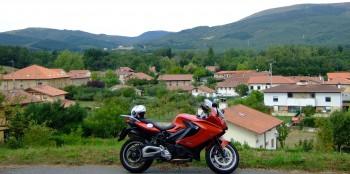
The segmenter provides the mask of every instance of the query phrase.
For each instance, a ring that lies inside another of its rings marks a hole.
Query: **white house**
[[[265,105],[272,107],[275,114],[288,114],[300,112],[303,107],[307,106],[311,106],[315,107],[317,113],[329,113],[333,111],[338,110],[342,108],[342,89],[339,88],[333,85],[281,85],[264,90],[264,101]]]
[[[270,115],[261,112],[243,105],[236,105],[225,109],[225,118],[227,121],[228,130],[224,136],[225,139],[231,140],[245,144],[253,148],[260,148],[269,149],[273,150],[277,148],[277,141],[278,133],[276,127],[283,123],[282,121]]]
[[[256,90],[260,91],[263,90],[273,87],[281,85],[290,84],[296,84],[296,81],[290,78],[282,76],[274,76],[266,75],[264,76],[254,76],[249,78],[248,81],[249,90],[251,91]]]
[[[230,78],[218,83],[216,87],[216,93],[221,96],[238,96],[238,95],[235,91],[235,87],[239,85],[240,84],[246,84],[248,80],[248,78]]]
[[[211,97],[216,97],[216,95],[215,90],[212,89],[208,87],[204,86],[197,86],[199,87],[194,87],[191,92],[193,96],[203,96],[208,98]]]

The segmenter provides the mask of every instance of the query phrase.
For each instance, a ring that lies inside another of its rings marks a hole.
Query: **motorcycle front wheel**
[[[230,143],[227,146],[222,149],[224,152],[224,156],[222,153],[219,145],[215,144],[209,148],[206,152],[206,162],[210,169],[214,171],[215,173],[224,174],[228,174],[232,173],[237,169],[239,162],[239,156],[238,152],[234,146]]]
[[[144,160],[142,156],[142,148],[144,145],[144,141],[139,139],[128,139],[123,145],[120,152],[120,159],[122,164],[125,169],[132,173],[139,173],[143,172],[148,169],[151,165],[153,161],[154,160]]]

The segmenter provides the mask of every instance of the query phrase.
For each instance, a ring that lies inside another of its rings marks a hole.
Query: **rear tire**
[[[153,161],[154,160],[144,160],[142,156],[142,148],[144,145],[144,141],[140,139],[128,139],[123,145],[120,152],[120,157],[121,163],[125,169],[132,173],[141,173],[148,169],[151,165]]]
[[[234,146],[230,143],[225,147],[222,149],[226,152],[226,157],[222,157],[221,153],[218,151],[218,147],[219,148],[217,144],[212,145],[206,152],[206,162],[210,169],[216,173],[221,174],[228,174],[232,173],[237,169],[239,162],[239,156],[238,152]]]

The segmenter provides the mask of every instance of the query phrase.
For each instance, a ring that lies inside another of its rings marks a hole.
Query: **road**
[[[43,166],[4,166],[0,167],[0,174],[124,174],[128,172],[120,166],[96,166],[92,165],[82,166]],[[172,166],[171,168],[160,168],[154,167],[149,169],[144,173],[151,174],[212,174],[212,172],[207,168],[183,167]],[[299,171],[286,172],[273,170],[249,169],[238,169],[234,174],[295,174],[304,173]]]

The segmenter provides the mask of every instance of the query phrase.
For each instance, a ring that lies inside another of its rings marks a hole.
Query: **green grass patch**
[[[120,165],[119,154],[122,143],[114,139],[96,139],[90,138],[88,139],[83,139],[80,144],[74,145],[65,145],[61,147],[42,147],[15,149],[9,149],[4,146],[0,147],[0,165],[55,165],[59,164],[72,165],[84,165],[88,164],[103,165]],[[350,154],[331,153],[319,152],[304,152],[279,150],[275,151],[245,149],[239,149],[240,159],[240,168],[247,168],[279,169],[286,170],[304,170],[313,172],[322,171],[341,171],[350,172]],[[201,162],[195,162],[189,165],[200,166],[206,166],[204,152],[201,153]]]
[[[291,116],[274,116],[281,120],[285,123],[290,123],[292,118]]]

